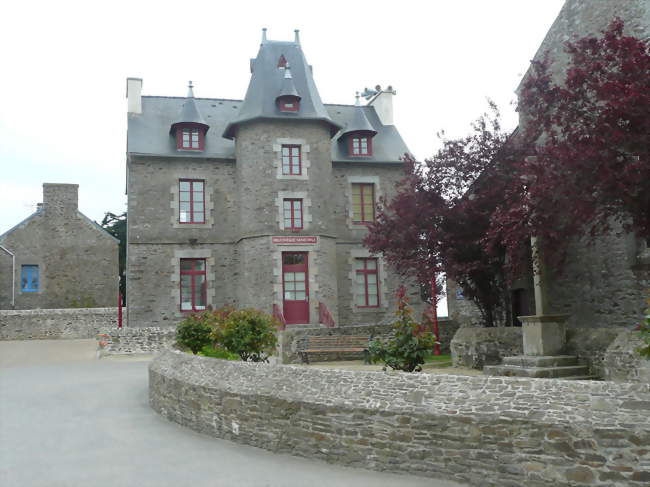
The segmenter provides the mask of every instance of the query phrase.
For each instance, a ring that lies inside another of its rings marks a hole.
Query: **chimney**
[[[138,114],[142,114],[142,98],[141,94],[143,81],[141,78],[127,78],[127,92],[126,94],[128,102],[128,113]]]
[[[43,200],[42,207],[44,212],[50,215],[54,214],[71,215],[76,215],[78,210],[78,184],[65,184],[43,183]]]
[[[393,110],[393,98],[396,92],[390,84],[384,91],[381,87],[382,86],[378,85],[375,87],[376,93],[368,103],[368,105],[374,106],[377,114],[380,120],[383,125],[394,125]]]

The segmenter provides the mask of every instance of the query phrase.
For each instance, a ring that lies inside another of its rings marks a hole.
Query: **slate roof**
[[[237,116],[229,123],[224,132],[224,137],[230,138],[234,136],[236,127],[239,123],[257,119],[291,119],[322,120],[330,126],[332,136],[341,128],[332,121],[322,102],[314,81],[311,68],[307,62],[299,43],[295,42],[275,41],[263,41],[256,58],[251,61],[252,74],[244,101]],[[278,67],[278,62],[283,55],[291,71],[292,80],[296,90],[301,98],[299,112],[280,112],[275,100],[282,91],[285,73],[284,69]]]
[[[253,119],[293,119],[322,120],[330,125],[332,133],[332,161],[339,162],[399,163],[405,153],[410,152],[395,126],[382,125],[373,106],[335,105],[322,104],[309,67],[298,42],[263,41],[256,59],[251,60],[252,75],[245,100],[202,98],[192,98],[196,111],[210,128],[205,137],[205,151],[178,151],[175,140],[169,132],[173,123],[177,121],[188,99],[184,97],[142,96],[142,114],[128,114],[127,152],[136,155],[145,155],[165,157],[235,159],[235,143],[227,136],[232,136],[237,124]],[[285,87],[285,69],[278,68],[278,62],[281,56],[285,57],[290,67],[293,87],[301,98],[299,112],[282,113],[277,109],[276,99]],[[349,157],[346,142],[340,140],[343,134],[352,130],[365,130],[376,133],[373,139],[373,157]]]
[[[206,131],[209,129],[209,125],[205,122],[195,101],[191,81],[188,89],[188,93],[185,101],[182,105],[178,118],[171,124],[171,132],[175,134],[176,125],[186,123],[198,124],[203,125]]]

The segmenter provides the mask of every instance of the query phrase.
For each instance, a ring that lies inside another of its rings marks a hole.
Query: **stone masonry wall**
[[[117,329],[118,308],[73,308],[71,309],[17,310],[0,310],[0,340],[51,339],[92,339],[103,329],[110,328]]]
[[[610,328],[575,328],[567,330],[567,344],[564,353],[578,357],[579,363],[589,366],[590,374],[607,380],[620,381],[650,382],[650,360],[643,359],[636,351],[642,344],[639,335],[632,330],[619,327]],[[504,357],[523,354],[522,328],[517,327],[495,328],[478,328],[460,327],[451,341],[452,360],[455,365],[481,369],[485,365],[499,365]]]
[[[586,485],[616,487],[648,486],[650,475],[650,385],[532,379],[344,371],[224,361],[168,350],[152,361],[149,371],[149,391],[151,406],[165,418],[204,434],[284,453],[324,460],[342,465],[414,474],[436,478],[444,477],[481,486],[518,487],[565,487]]]
[[[618,334],[616,338],[607,349],[603,355],[602,362],[602,373],[604,378],[608,380],[619,381],[630,381],[635,382],[650,383],[650,359],[643,358],[638,354],[637,349],[641,347],[643,344],[640,334],[633,330],[623,330]]]
[[[149,327],[127,328],[117,329],[113,327],[99,330],[98,338],[100,351],[101,356],[110,355],[137,354],[149,354],[159,352],[174,345],[176,336],[176,328],[171,328]]]

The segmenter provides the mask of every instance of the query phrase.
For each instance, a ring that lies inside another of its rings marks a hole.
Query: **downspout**
[[[15,309],[15,254],[14,254],[4,247],[0,245],[0,248],[12,257],[12,309]]]

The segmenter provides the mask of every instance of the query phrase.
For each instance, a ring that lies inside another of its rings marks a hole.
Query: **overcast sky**
[[[303,49],[313,69],[317,85],[324,103],[354,103],[354,92],[367,87],[392,85],[398,92],[394,100],[396,126],[417,158],[432,156],[439,144],[434,134],[443,128],[450,137],[466,134],[470,122],[486,109],[486,96],[495,100],[502,109],[506,128],[515,128],[516,118],[512,103],[517,85],[564,0],[449,0],[370,2],[334,1],[136,1],[5,1],[0,29],[3,65],[0,81],[0,165],[0,234],[31,214],[42,197],[42,182],[78,183],[80,187],[80,210],[99,222],[106,211],[117,213],[125,211],[126,77],[143,77],[143,95],[185,96],[188,79],[194,81],[196,97],[243,98],[249,79],[249,59],[257,55],[262,27],[267,27],[270,40],[292,40],[294,29],[300,29]]]

